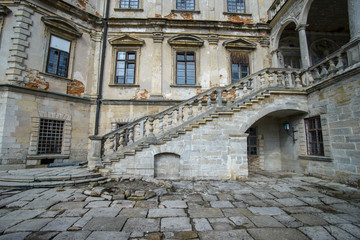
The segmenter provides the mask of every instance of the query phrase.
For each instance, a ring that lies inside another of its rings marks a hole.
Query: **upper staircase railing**
[[[236,82],[224,87],[215,87],[203,92],[168,109],[155,115],[151,115],[143,117],[133,122],[123,126],[105,135],[101,139],[101,158],[110,158],[120,152],[125,152],[131,150],[142,144],[156,143],[162,138],[173,135],[177,130],[190,124],[201,117],[205,117],[216,111],[225,111],[239,103],[239,104],[269,88],[275,88],[303,90],[307,87],[314,85],[325,79],[331,78],[357,66],[359,64],[360,52],[356,57],[356,48],[358,52],[360,48],[360,39],[343,47],[308,69],[304,70],[288,68],[267,68],[250,75],[238,82]]]

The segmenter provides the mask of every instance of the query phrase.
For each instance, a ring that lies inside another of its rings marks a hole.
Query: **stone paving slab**
[[[173,184],[182,188],[175,188],[174,192],[141,201],[117,200],[106,200],[100,197],[90,197],[83,194],[84,187],[68,187],[21,190],[0,190],[0,239],[51,239],[130,239],[191,239],[284,239],[360,239],[360,190],[340,184],[335,184],[319,179],[295,174],[263,173],[251,175],[248,181],[231,181],[227,182],[213,181],[180,181]],[[54,170],[54,174],[62,174]],[[135,189],[141,192],[145,189]]]

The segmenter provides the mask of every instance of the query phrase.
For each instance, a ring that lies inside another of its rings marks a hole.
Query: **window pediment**
[[[109,42],[111,45],[128,46],[142,46],[145,42],[145,41],[139,38],[127,35],[121,35],[123,36],[113,38],[109,40]]]
[[[71,22],[59,17],[47,16],[43,16],[41,19],[44,23],[47,26],[52,29],[53,29],[62,34],[64,34],[64,33],[72,38],[78,38],[82,36],[82,34],[80,30],[78,29],[76,25]]]
[[[200,47],[204,44],[204,40],[192,35],[180,35],[172,37],[168,41],[168,43],[173,46],[179,46],[196,47]]]
[[[256,49],[256,43],[250,41],[241,37],[238,38],[226,41],[223,44],[224,47],[225,45],[225,48],[237,49]]]

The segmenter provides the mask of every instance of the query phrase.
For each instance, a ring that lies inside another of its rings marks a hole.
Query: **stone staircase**
[[[322,86],[326,82],[336,77],[359,67],[359,61],[353,61],[349,60],[349,48],[359,46],[359,41],[355,41],[351,46],[344,47],[335,52],[319,63],[306,70],[286,68],[267,68],[253,74],[237,82],[224,87],[218,87],[212,88],[164,111],[152,116],[146,116],[111,132],[101,137],[101,147],[100,160],[97,164],[100,174],[109,176],[122,175],[114,171],[118,163],[129,158],[133,157],[140,152],[147,151],[153,145],[161,145],[169,143],[182,136],[223,116],[230,116],[241,111],[250,109],[257,104],[261,104],[273,95],[275,99],[279,95],[301,95],[305,93],[315,86]]]

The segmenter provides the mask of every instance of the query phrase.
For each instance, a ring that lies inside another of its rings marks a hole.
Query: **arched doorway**
[[[300,164],[297,158],[298,154],[297,150],[300,144],[300,137],[298,133],[302,125],[301,124],[306,113],[298,110],[282,110],[278,111],[272,112],[259,119],[249,127],[247,131],[248,135],[247,145],[248,147],[248,164],[249,172],[265,170],[266,171],[294,171],[301,172]],[[285,129],[284,125],[285,123],[289,124],[291,131]],[[292,128],[295,132],[294,139],[292,135]]]

